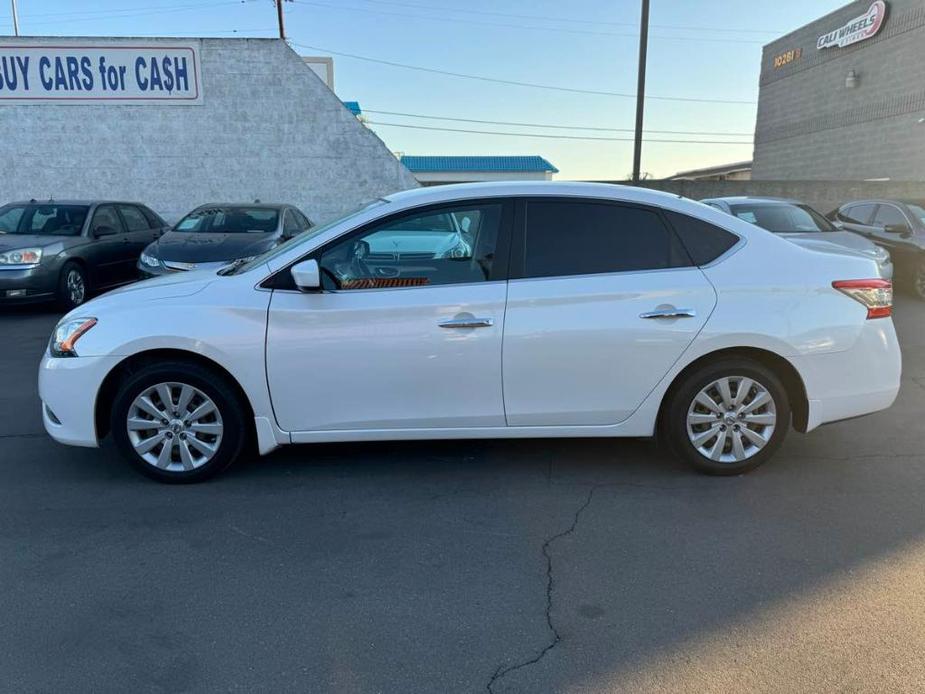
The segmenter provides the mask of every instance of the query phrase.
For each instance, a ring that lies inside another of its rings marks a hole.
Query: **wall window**
[[[525,249],[525,277],[548,277],[650,270],[689,266],[691,262],[672,233],[655,212],[639,208],[604,203],[580,201],[547,201],[529,200],[527,204]]]
[[[377,226],[363,234],[336,243],[324,251],[320,260],[325,288],[341,290],[431,286],[485,281],[490,278],[501,222],[503,205],[499,203],[440,210],[406,216]]]

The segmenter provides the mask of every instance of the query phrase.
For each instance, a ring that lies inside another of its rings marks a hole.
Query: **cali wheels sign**
[[[880,31],[887,15],[887,3],[883,0],[875,0],[866,13],[849,21],[844,25],[819,37],[817,41],[817,50],[834,47],[845,47],[873,37]]]

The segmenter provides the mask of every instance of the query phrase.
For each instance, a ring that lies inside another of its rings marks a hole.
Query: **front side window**
[[[880,205],[874,218],[873,224],[884,227],[891,225],[897,225],[908,226],[909,224],[904,214],[896,207],[892,205]]]
[[[490,277],[501,224],[503,207],[501,202],[408,215],[396,220],[387,221],[357,236],[336,242],[322,253],[320,260],[325,288],[338,290],[417,287],[487,281]]]
[[[526,277],[547,277],[652,270],[688,266],[692,263],[656,212],[645,209],[604,203],[577,201],[527,201],[524,267]]]
[[[925,225],[925,208],[922,204],[912,203],[906,203],[906,206],[911,213],[918,219],[921,224]]]
[[[87,206],[77,205],[30,205],[10,205],[0,208],[0,233],[19,234],[76,236],[80,234],[88,211]]]
[[[757,204],[737,204],[731,206],[732,214],[738,218],[761,227],[775,233],[793,233],[827,231],[835,231],[834,226],[824,217],[808,206],[791,204]]]
[[[98,207],[94,215],[91,226],[91,233],[98,234],[101,232],[109,234],[120,233],[124,230],[120,219],[115,208],[109,205]]]
[[[220,233],[264,233],[276,231],[278,224],[279,212],[274,209],[240,206],[215,206],[196,209],[179,221],[174,230],[179,232]]]

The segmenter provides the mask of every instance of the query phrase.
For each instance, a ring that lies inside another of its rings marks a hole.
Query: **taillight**
[[[861,280],[842,280],[833,282],[832,286],[841,292],[864,305],[868,309],[867,319],[890,317],[892,312],[892,306],[893,294],[891,281],[883,279],[863,279]]]

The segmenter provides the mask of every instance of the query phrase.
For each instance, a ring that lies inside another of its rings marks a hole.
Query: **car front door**
[[[593,200],[532,198],[519,204],[519,234],[513,244],[503,349],[504,398],[508,426],[612,425],[623,421],[634,412],[690,344],[712,312],[717,296],[699,268],[693,266],[662,214],[653,209]]]
[[[874,242],[890,251],[893,262],[901,266],[904,270],[910,268],[919,257],[919,250],[913,239],[911,222],[903,211],[896,205],[889,203],[880,203],[877,207],[870,226],[871,230],[871,238]]]
[[[128,278],[126,260],[128,240],[126,231],[115,205],[106,204],[96,207],[90,222],[89,232],[91,243],[89,251],[92,268],[94,286],[105,287],[125,282]]]
[[[292,432],[294,441],[311,440],[311,435],[298,433],[338,430],[454,429],[472,427],[501,427],[505,425],[501,370],[501,344],[504,326],[507,261],[512,205],[504,199],[466,202],[399,215],[344,235],[312,255],[321,265],[323,290],[309,293],[286,288],[273,290],[268,319],[266,365],[274,411],[281,429]],[[468,218],[473,243],[462,242],[452,230],[454,221]],[[276,280],[288,281],[284,273]]]

